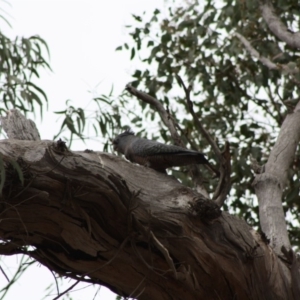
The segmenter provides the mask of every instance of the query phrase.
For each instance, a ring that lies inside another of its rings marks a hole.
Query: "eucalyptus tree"
[[[143,299],[294,299],[300,298],[299,263],[295,252],[299,245],[298,215],[299,197],[299,144],[300,136],[299,67],[298,52],[300,45],[298,4],[295,0],[274,5],[269,1],[229,1],[183,2],[169,1],[167,12],[154,11],[152,15],[133,16],[136,23],[128,27],[130,40],[116,49],[130,51],[130,59],[141,61],[140,67],[133,72],[133,81],[126,86],[125,93],[117,99],[102,95],[95,99],[104,114],[96,113],[94,130],[110,138],[129,125],[141,136],[202,151],[218,171],[218,177],[208,169],[194,165],[169,171],[169,176],[143,166],[135,165],[113,154],[91,151],[71,152],[63,141],[40,141],[36,127],[16,110],[10,111],[8,117],[2,117],[2,124],[10,139],[1,141],[1,240],[0,253],[6,255],[22,253],[36,260],[57,274],[83,282],[105,285],[123,297]],[[84,111],[80,109],[61,111],[66,117],[62,127],[67,126],[72,134],[82,137],[84,126]],[[20,131],[14,129],[20,121],[23,125]]]

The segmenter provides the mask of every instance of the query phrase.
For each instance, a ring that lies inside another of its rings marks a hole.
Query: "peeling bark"
[[[62,275],[84,281],[105,285],[118,294],[145,299],[297,299],[291,288],[292,282],[289,268],[293,262],[281,261],[269,246],[243,221],[224,212],[219,217],[213,201],[206,200],[192,190],[182,185],[173,178],[144,167],[131,164],[116,156],[98,152],[76,152],[64,151],[51,141],[27,141],[5,140],[0,142],[0,150],[6,170],[6,180],[0,204],[0,237],[2,241],[0,245],[0,253],[6,255],[24,252],[52,270]],[[10,163],[12,159],[17,160],[24,173],[24,186],[21,185],[18,174]],[[201,211],[213,212],[207,219]],[[32,250],[25,250],[28,245],[33,246]],[[198,202],[198,211],[194,209]]]

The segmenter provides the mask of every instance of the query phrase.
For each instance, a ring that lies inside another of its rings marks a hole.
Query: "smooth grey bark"
[[[262,229],[267,236],[271,240],[271,244],[276,253],[280,254],[282,245],[290,249],[290,243],[287,231],[285,219],[282,204],[282,195],[289,176],[288,172],[294,159],[295,153],[300,141],[300,101],[294,110],[292,114],[288,114],[282,125],[278,138],[271,152],[267,164],[266,162],[264,173],[256,175],[256,177],[253,183],[259,203],[259,210],[260,222]]]
[[[271,1],[269,0],[261,0],[260,2],[260,6],[262,14],[263,17],[269,28],[275,36],[284,42],[288,45],[294,48],[300,48],[300,32],[291,32],[275,13],[275,10],[273,5]]]

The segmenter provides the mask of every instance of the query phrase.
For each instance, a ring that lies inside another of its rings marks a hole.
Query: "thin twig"
[[[32,261],[28,263],[26,262],[30,260],[30,257],[25,256],[25,254],[24,254],[21,259],[20,263],[17,270],[9,282],[5,287],[0,290],[0,293],[4,292],[3,293],[0,299],[3,300],[8,292],[9,288],[15,283],[17,282],[17,281],[20,277],[28,268],[30,266],[36,262],[34,261]],[[23,260],[23,259],[25,259],[24,263]]]
[[[0,265],[0,269],[2,273],[7,280],[9,283],[10,281],[8,277],[1,266]]]
[[[98,287],[98,288],[92,300],[95,300],[97,296],[100,291],[102,286]]]
[[[49,269],[54,278],[56,287],[57,294],[60,294],[59,288],[57,280],[57,277],[56,277],[54,272],[52,272],[54,271]]]
[[[168,251],[164,246],[155,236],[152,231],[150,231],[150,235],[154,242],[154,243],[159,250],[161,251],[165,258],[169,266],[172,270],[176,279],[178,278],[176,269],[172,259],[170,256]]]
[[[59,295],[52,299],[52,300],[56,300],[60,298],[62,296],[67,293],[71,290],[79,283],[80,283],[80,280],[77,280],[76,282],[63,292],[59,294]]]
[[[191,87],[187,88],[182,79],[178,74],[177,77],[177,78],[179,82],[182,86],[184,90],[185,93],[188,106],[188,108],[190,112],[193,117],[195,124],[197,128],[200,132],[206,139],[213,149],[219,161],[222,162],[223,158],[221,152],[216,143],[208,132],[203,126],[199,119],[194,111],[193,107],[193,103],[190,98],[190,95]]]
[[[226,143],[224,152],[222,153],[214,140],[209,133],[204,127],[195,112],[193,107],[193,103],[190,98],[191,86],[187,88],[181,77],[177,75],[178,82],[183,88],[185,92],[187,104],[190,112],[193,117],[194,122],[199,133],[203,135],[211,146],[215,153],[220,164],[219,173],[212,165],[208,165],[214,173],[220,175],[219,182],[216,190],[213,196],[213,198],[219,206],[222,206],[230,190],[231,184],[230,186],[230,182],[231,166],[230,161],[229,142]]]
[[[159,114],[162,120],[169,130],[175,144],[180,146],[185,147],[185,146],[178,133],[177,132],[174,120],[173,119],[164,107],[158,100],[151,96],[143,92],[139,91],[129,84],[125,86],[128,92],[144,102],[149,104],[155,107]]]

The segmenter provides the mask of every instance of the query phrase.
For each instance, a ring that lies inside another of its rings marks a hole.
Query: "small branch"
[[[235,36],[242,42],[246,49],[252,57],[257,58],[261,63],[267,67],[272,70],[280,70],[285,74],[293,75],[299,73],[299,68],[295,67],[297,66],[293,64],[285,64],[287,65],[273,63],[271,60],[265,57],[260,55],[259,53],[244,36],[236,32],[233,35]]]
[[[30,263],[30,257],[23,255],[20,262],[17,270],[11,279],[10,279],[8,284],[3,288],[0,291],[2,294],[0,299],[3,300],[11,287],[15,284],[18,280],[30,266],[35,263],[35,261],[31,261]]]
[[[220,175],[218,186],[213,196],[213,200],[217,201],[218,205],[222,206],[226,198],[231,186],[230,181],[231,168],[229,147],[229,143],[226,143],[225,149],[223,153],[222,153],[214,140],[209,133],[204,127],[200,121],[193,108],[193,103],[190,98],[191,87],[186,87],[181,77],[177,74],[177,79],[182,86],[185,92],[188,106],[190,112],[193,117],[194,122],[200,134],[204,136],[213,149],[215,153],[220,164],[220,172],[216,171],[214,167],[210,165],[208,165],[211,170],[216,174]]]
[[[260,7],[262,14],[263,17],[269,28],[276,37],[283,41],[288,45],[293,48],[300,48],[300,32],[292,32],[287,28],[285,24],[284,25],[276,14],[273,6],[271,1],[267,0],[263,0],[265,1],[260,1]]]
[[[28,119],[24,116],[16,109],[12,109],[7,112],[7,116],[5,117],[0,117],[1,124],[7,135],[9,139],[26,140],[40,140],[40,136],[36,126],[34,122],[32,120]]]
[[[164,107],[158,100],[151,96],[143,92],[139,91],[129,84],[127,84],[125,89],[132,95],[136,96],[136,97],[144,102],[149,104],[155,107],[159,114],[162,120],[169,130],[175,144],[181,146],[181,147],[185,147],[185,146],[176,130],[175,121],[174,123],[173,119]]]
[[[10,282],[9,278],[8,277],[2,267],[0,265],[0,270],[8,282]]]
[[[206,139],[213,149],[219,160],[220,161],[222,161],[222,156],[221,152],[216,143],[210,135],[203,126],[201,122],[199,120],[193,108],[193,103],[190,98],[190,95],[191,87],[187,88],[184,83],[181,77],[177,75],[177,77],[185,92],[186,96],[186,98],[189,110],[193,117],[195,124],[199,131]]]
[[[56,300],[58,299],[73,289],[76,285],[80,283],[80,280],[77,280],[76,282],[64,291],[54,298],[51,300]]]
[[[60,293],[59,288],[56,275],[55,275],[54,271],[48,268],[52,275],[53,275],[55,282],[56,289],[58,296]]]
[[[176,279],[177,279],[177,274],[176,269],[173,262],[172,258],[170,256],[168,251],[160,242],[155,236],[152,231],[150,231],[150,235],[154,242],[154,243],[156,246],[161,252],[164,256],[169,266],[172,270]]]

